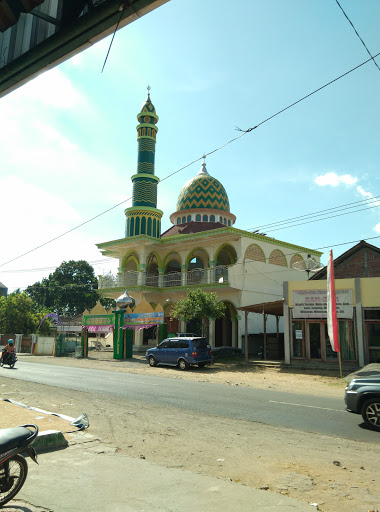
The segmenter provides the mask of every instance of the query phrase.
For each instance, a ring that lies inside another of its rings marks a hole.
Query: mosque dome
[[[215,178],[209,175],[207,171],[205,162],[203,162],[202,167],[197,175],[185,183],[179,195],[176,210],[178,211],[196,208],[221,210],[226,212],[230,211],[228,196],[222,184]]]
[[[176,212],[169,217],[174,224],[183,224],[191,222],[205,222],[218,223],[230,226],[234,224],[236,217],[230,213],[230,209],[229,200],[225,189],[219,181],[208,173],[205,162],[203,161],[201,169],[197,175],[185,183],[180,193],[177,201]]]

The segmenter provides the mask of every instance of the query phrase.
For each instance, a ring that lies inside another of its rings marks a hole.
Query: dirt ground
[[[0,372],[0,397],[13,399],[19,402],[75,417],[86,411],[90,419],[89,433],[101,439],[103,443],[117,447],[117,452],[123,453],[169,467],[175,467],[234,481],[288,495],[314,505],[315,509],[325,512],[357,512],[380,511],[380,478],[378,468],[380,457],[380,444],[353,441],[250,422],[197,414],[166,407],[159,407],[130,400],[121,407],[118,399],[105,395],[77,392],[4,378],[4,372]],[[171,368],[150,368],[142,357],[134,357],[132,361],[115,361],[111,353],[90,353],[90,359],[84,359],[20,356],[18,365],[24,360],[49,364],[65,365],[217,383],[227,385],[273,389],[292,391],[331,397],[343,397],[346,382],[335,375],[319,375],[276,368],[265,368],[233,363],[218,363],[208,368],[197,368],[184,372]]]

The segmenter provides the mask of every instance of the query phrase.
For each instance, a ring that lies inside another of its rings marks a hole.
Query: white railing
[[[164,275],[163,278],[163,285],[164,287],[168,287],[181,286],[182,282],[182,273],[178,272],[171,272],[169,273]]]
[[[127,271],[123,274],[113,275],[109,273],[103,276],[99,276],[99,289],[117,288],[144,285],[150,287],[175,287],[184,284],[191,286],[195,286],[199,284],[229,283],[229,266],[216,266],[218,267],[204,269],[198,268],[190,270],[184,273],[176,272],[171,272],[163,275],[161,280],[159,275],[149,273],[134,271]]]

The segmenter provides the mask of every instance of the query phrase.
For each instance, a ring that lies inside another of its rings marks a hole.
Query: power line
[[[274,228],[266,231],[270,232],[271,231],[276,231],[290,228],[297,227],[303,225],[321,221],[324,220],[330,220],[330,219],[346,215],[363,211],[374,208],[375,207],[379,207],[380,205],[376,205],[378,206],[370,206],[366,208],[357,209],[357,210],[347,212],[334,215],[330,215],[321,219],[316,219],[310,220],[303,222],[301,222],[287,226],[277,227]]]
[[[356,34],[359,39],[365,48],[367,52],[370,56],[373,61],[374,64],[380,72],[380,69],[374,58],[367,47],[365,43],[361,37],[350,19],[339,2],[340,1],[336,0],[336,2],[344,15],[352,27]]]
[[[263,124],[289,109],[301,102],[320,91],[330,85],[342,78],[346,76],[372,60],[376,57],[380,55],[380,52],[370,59],[369,59],[334,79],[315,90],[284,108],[253,127],[243,130],[238,127],[236,127],[237,130],[243,132],[243,134],[248,133],[254,130]]]
[[[256,230],[261,230],[266,229],[269,227],[274,227],[278,225],[285,224],[293,221],[297,221],[306,218],[310,217],[326,215],[330,212],[332,212],[335,210],[343,210],[352,208],[356,205],[359,205],[363,203],[368,203],[373,200],[374,204],[372,207],[376,207],[380,206],[380,201],[376,198],[380,198],[380,196],[376,196],[369,199],[365,199],[360,201],[353,202],[331,208],[326,209],[307,214],[300,216],[298,216],[284,220],[262,225],[252,228],[247,229],[247,231]]]
[[[358,69],[372,60],[380,54],[380,52],[371,58],[365,61],[320,87],[267,118],[253,127],[246,130],[243,130],[237,127],[236,129],[242,132],[242,134],[232,139],[220,146],[196,159],[174,172],[161,179],[160,182],[164,181],[200,160],[222,149],[228,145],[254,130],[265,123],[289,109],[313,95],[330,85]],[[0,267],[4,266],[51,243],[96,219],[132,199],[132,196],[126,199],[71,229],[36,247],[4,263],[0,264]]]

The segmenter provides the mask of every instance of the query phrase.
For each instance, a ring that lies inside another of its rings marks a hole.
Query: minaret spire
[[[150,98],[150,85],[147,86],[148,96],[140,112],[137,116],[139,123],[137,127],[138,152],[137,171],[131,178],[133,185],[133,194],[132,207],[125,210],[127,220],[126,227],[126,237],[131,237],[141,235],[147,235],[156,238],[160,238],[161,232],[161,220],[163,212],[157,209],[157,185],[160,179],[154,175],[156,134],[158,130],[156,124],[159,119]]]

